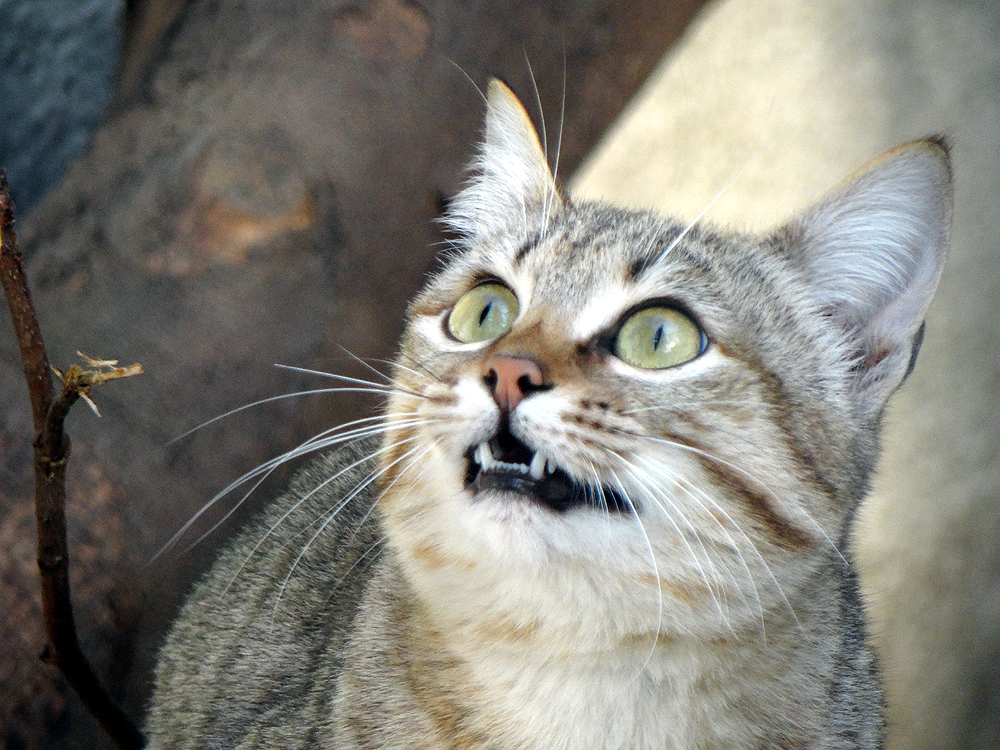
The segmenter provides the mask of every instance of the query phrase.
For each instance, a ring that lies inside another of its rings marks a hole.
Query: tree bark
[[[18,230],[52,364],[64,367],[76,352],[142,362],[147,374],[124,387],[95,393],[105,419],[78,412],[69,419],[75,448],[68,475],[71,572],[83,649],[129,712],[141,717],[158,644],[184,592],[236,518],[183,552],[231,509],[232,497],[194,527],[177,548],[148,564],[175,531],[234,477],[329,426],[370,412],[378,402],[362,397],[309,396],[260,405],[171,443],[192,426],[257,399],[330,384],[325,380],[273,369],[273,362],[370,378],[344,350],[376,365],[393,354],[407,301],[433,266],[439,233],[433,220],[459,185],[484,113],[478,92],[492,74],[505,79],[533,111],[537,84],[551,159],[559,141],[559,174],[570,174],[702,3],[696,0],[492,0],[488,2],[191,0],[146,32],[141,53],[131,46],[117,108],[57,190]],[[1,596],[12,604],[0,629],[0,734],[7,747],[100,747],[108,742],[37,655],[42,644],[33,556],[31,498],[31,419],[13,339],[0,339],[0,462]],[[244,512],[267,500],[264,487],[244,502]]]

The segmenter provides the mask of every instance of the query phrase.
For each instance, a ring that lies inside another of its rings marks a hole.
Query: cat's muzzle
[[[487,441],[471,446],[467,452],[466,487],[476,494],[487,491],[514,493],[557,512],[564,512],[576,506],[585,506],[616,513],[634,513],[634,505],[619,492],[605,485],[594,486],[577,482],[551,458],[529,447],[512,434],[506,424],[502,424],[496,434]]]

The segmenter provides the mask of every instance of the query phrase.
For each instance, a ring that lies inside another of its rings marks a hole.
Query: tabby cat
[[[496,80],[489,86],[485,133],[471,180],[451,205],[449,221],[459,239],[444,268],[412,304],[384,416],[331,431],[312,444],[335,447],[299,475],[288,492],[238,536],[189,598],[163,650],[148,727],[151,748],[487,748],[502,750],[881,748],[881,696],[849,548],[851,522],[876,462],[879,425],[886,401],[912,368],[946,251],[951,199],[949,157],[939,139],[911,143],[889,152],[794,221],[763,237],[734,234],[598,204],[574,204],[558,190],[531,122],[513,94]]]

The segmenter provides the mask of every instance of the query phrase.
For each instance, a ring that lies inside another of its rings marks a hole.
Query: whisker
[[[563,69],[559,124],[557,133],[556,152],[552,172],[553,186],[549,194],[545,211],[545,216],[549,217],[551,214],[552,203],[556,195],[558,180],[558,173],[561,150],[561,145],[564,127],[566,92],[566,67],[565,48],[563,48]]]
[[[541,130],[542,149],[546,159],[548,158],[547,137],[544,113],[540,96],[540,92],[537,84],[537,80],[534,74],[526,49],[522,44],[522,50],[528,70],[530,80],[532,85],[540,120]]]
[[[459,71],[465,79],[469,81],[487,107],[489,105],[488,98],[472,77],[467,73],[463,67],[453,60],[447,57],[443,58]]]
[[[704,501],[708,503],[726,518],[745,540],[759,561],[774,585],[776,591],[797,625],[801,626],[794,608],[784,592],[783,588],[754,541],[718,502],[708,494],[698,489],[698,493]],[[667,440],[648,437],[648,439],[668,444],[678,448],[687,449],[727,466],[742,473],[749,479],[760,486],[771,495],[774,499],[778,499],[776,494],[758,479],[745,470],[707,452]],[[840,552],[815,521],[803,510],[804,515],[818,528],[823,536],[840,556]],[[759,592],[749,570],[748,570],[757,600],[760,602]],[[766,639],[763,610],[760,615],[762,634]],[[689,490],[688,496],[696,499]],[[716,518],[716,522],[722,528],[721,524]],[[740,549],[736,544],[737,553]]]
[[[705,215],[730,188],[741,178],[751,162],[756,147],[756,143],[748,152],[742,163],[734,175],[730,180],[708,203],[686,227],[675,237],[664,251],[660,254],[655,263],[660,263],[667,255],[701,220]]]
[[[194,523],[218,501],[239,487],[262,474],[268,474],[276,467],[298,454],[296,452],[301,450],[303,446],[308,445],[317,438],[312,438],[289,451],[273,458],[243,474],[214,496],[182,526],[154,556],[151,561],[155,561],[164,552],[172,547]],[[366,417],[345,424],[333,429],[340,429],[354,425],[379,421],[381,417]],[[240,503],[247,498],[246,494]]]
[[[311,389],[282,394],[257,400],[233,409],[210,419],[184,432],[168,441],[167,445],[171,445],[189,436],[195,432],[224,419],[251,408],[273,402],[302,396],[335,393],[375,393],[388,396],[392,391],[386,386],[370,383],[368,387],[348,388],[344,387]]]
[[[534,93],[539,115],[541,128],[542,149],[546,162],[548,162],[549,154],[547,140],[547,133],[544,112],[536,79],[526,50],[522,47]],[[547,187],[548,195],[546,195],[538,235],[539,239],[547,233],[552,203],[556,189],[554,183]],[[524,210],[524,199],[522,195],[522,209]]]
[[[214,496],[186,521],[151,559],[150,563],[156,560],[165,552],[173,547],[194,524],[220,500],[252,480],[258,480],[223,517],[182,552],[187,552],[213,532],[233,514],[268,476],[281,465],[309,453],[342,443],[380,434],[395,428],[429,423],[434,420],[423,418],[398,419],[390,417],[388,421],[383,415],[357,419],[326,431],[267,461],[242,475]]]
[[[365,386],[373,392],[388,393],[395,391],[400,391],[419,398],[424,398],[423,394],[400,386],[389,377],[372,368],[379,375],[390,382],[384,384],[353,377],[306,368],[276,363],[275,367],[304,374],[314,375],[322,377]],[[367,364],[356,357],[361,364]]]
[[[272,524],[247,555],[244,561],[227,584],[225,591],[235,582],[239,575],[259,549],[286,520],[307,501],[329,484],[347,472],[362,464],[372,460],[376,457],[377,453],[365,456],[322,481],[315,487],[296,501],[293,505]],[[349,495],[340,501],[332,511],[326,509],[322,512],[316,515],[312,522],[303,528],[299,534],[329,514],[331,519],[337,515],[347,504],[353,496]]]
[[[654,548],[639,514],[634,506],[628,493],[616,472],[610,471],[618,490],[629,506],[637,522],[638,527],[642,535],[650,555],[650,560],[653,570],[653,574],[657,582],[657,616],[656,633],[645,660],[635,673],[630,681],[638,680],[649,663],[655,651],[659,636],[662,631],[664,595]]]
[[[594,480],[593,486],[597,488],[604,511],[605,545],[606,550],[610,548],[610,510],[603,484],[596,467],[592,461],[588,461],[588,467]]]
[[[389,463],[373,472],[347,495],[334,512],[330,513],[324,521],[305,544],[295,559],[280,586],[275,601],[275,605],[272,617],[276,616],[283,594],[297,567],[308,550],[321,533],[326,529],[336,516],[337,512],[380,476],[401,461],[413,455],[418,449],[414,448],[409,450]],[[377,503],[377,498],[360,522],[359,527],[364,524]],[[434,443],[424,448],[421,456],[430,451]],[[384,450],[389,450],[393,446],[386,446]]]
[[[409,372],[418,377],[423,377],[428,381],[434,383],[440,382],[440,377],[431,370],[419,360],[404,352],[400,354],[396,361],[389,363]],[[412,365],[419,368],[424,371],[423,374],[414,369],[403,366],[400,361],[405,358]]]
[[[628,416],[640,413],[659,410],[674,411],[687,406],[697,407],[703,409],[707,406],[737,406],[744,405],[746,402],[735,399],[731,400],[713,400],[708,402],[692,399],[688,401],[673,401],[668,404],[661,404],[635,408],[622,411],[621,414]]]
[[[395,386],[396,384],[391,376],[380,371],[364,359],[355,354],[344,347],[338,345],[341,350],[350,357],[385,381],[390,385]],[[386,360],[376,359],[372,359],[372,361],[390,364]]]
[[[667,470],[670,475],[664,478],[703,508],[729,541],[736,553],[751,585],[757,605],[762,632],[764,628],[764,616],[763,607],[756,581],[739,546],[728,530],[708,509],[708,503],[726,518],[739,533],[753,551],[760,563],[768,572],[777,587],[781,588],[755,543],[731,517],[726,510],[702,489],[678,479],[674,473]],[[727,565],[722,566],[735,585],[737,583],[734,575]],[[653,469],[658,469],[662,472],[665,467],[658,463],[653,465]],[[647,466],[652,463],[649,459],[638,457]],[[737,589],[747,602],[741,588],[737,584]]]
[[[353,571],[363,562],[367,563],[366,568],[378,560],[378,556],[371,554],[381,547],[385,546],[388,538],[384,535],[367,548],[338,579],[333,582],[330,588],[330,592],[325,601],[328,603],[333,597],[340,586]]]
[[[358,466],[374,460],[380,455],[392,449],[394,446],[385,446],[355,461],[324,480],[311,490],[296,501],[265,533],[250,551],[243,563],[225,587],[229,588],[252,557],[263,544],[283,522],[312,497],[332,482]],[[382,468],[370,473],[349,492],[344,498],[339,501],[333,510],[325,510],[316,516],[313,521],[301,530],[300,534],[322,518],[328,519],[324,522],[323,528],[355,497],[367,486],[386,470]],[[359,438],[352,442],[357,442],[364,438]],[[416,440],[411,438],[407,441]]]
[[[417,463],[434,445],[430,446],[422,453],[416,459],[410,460],[408,464],[402,468],[397,477],[384,488],[378,497],[366,513],[355,532],[361,528],[378,502],[398,480],[404,474],[410,471]],[[361,558],[345,572],[345,573],[334,585],[334,590],[339,586],[349,572],[354,569]],[[387,540],[387,536],[383,535],[378,542],[370,547],[362,556],[366,555],[372,550]],[[410,517],[410,521],[429,512],[427,508],[422,508],[417,513]],[[425,474],[427,470],[426,466],[421,465],[421,473]],[[412,450],[405,455],[400,457],[405,459],[408,455],[412,455]],[[434,439],[433,444],[437,443],[439,439]]]
[[[769,487],[767,483],[739,466],[706,451],[668,439],[644,435],[644,439],[663,444],[698,455],[736,472],[745,477],[764,490],[771,499],[780,502],[781,498],[776,492]],[[824,540],[837,554],[845,565],[849,565],[839,548],[819,523],[803,508],[793,503],[792,507],[794,511],[802,515],[813,527]]]
[[[640,470],[635,464],[616,453],[617,458],[628,468],[638,483],[641,490],[664,511],[665,516],[677,533],[679,539],[687,550],[715,605],[723,622],[727,621],[725,613],[698,555],[674,517],[674,513],[693,534],[699,545],[706,561],[712,568],[714,574],[714,567],[704,542],[696,527],[676,504],[666,496],[662,497],[670,506],[672,513],[660,504],[650,486],[657,483],[641,481],[639,476]],[[649,475],[642,472],[648,481],[653,479]],[[712,575],[717,580],[718,576]]]

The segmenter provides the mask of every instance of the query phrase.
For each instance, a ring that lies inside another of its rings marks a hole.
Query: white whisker
[[[377,451],[372,454],[366,455],[327,478],[299,499],[267,529],[263,536],[259,539],[247,555],[244,561],[232,577],[226,586],[226,590],[232,585],[255,554],[265,542],[276,530],[285,521],[306,502],[322,489],[349,471],[360,465],[373,460],[382,451]],[[322,518],[335,517],[355,495],[351,494],[340,500],[332,511],[326,509],[315,517],[313,521],[299,532],[300,534]],[[367,478],[354,488],[367,486]]]
[[[419,398],[423,398],[422,394],[400,386],[389,377],[372,368],[379,375],[390,382],[384,384],[353,377],[306,368],[280,364],[275,364],[275,367],[304,374],[314,375],[330,379],[366,386],[371,392],[384,393],[388,394],[394,391],[400,391]],[[359,359],[362,364],[367,364]]]
[[[443,58],[459,71],[462,75],[474,88],[482,100],[487,106],[489,105],[488,98],[486,95],[474,80],[466,71],[463,67],[453,60],[447,57]]]
[[[588,468],[594,480],[593,486],[597,488],[604,512],[605,546],[606,550],[610,548],[610,511],[605,491],[596,467],[592,461],[588,461]]]
[[[714,565],[702,539],[697,529],[683,512],[681,508],[665,495],[661,496],[670,506],[670,510],[663,507],[658,501],[657,496],[651,487],[655,487],[656,483],[652,481],[640,481],[640,473],[644,475],[647,480],[653,480],[648,474],[619,454],[615,455],[626,466],[639,485],[644,494],[664,511],[664,515],[677,533],[678,538],[687,551],[716,607],[723,623],[727,621],[726,615],[699,557],[694,548],[688,540],[688,536],[677,523],[679,518],[695,537],[707,563],[711,567],[713,574],[712,579],[718,580]]]
[[[781,502],[780,496],[765,482],[739,466],[706,451],[675,441],[646,435],[644,439],[663,444],[701,456],[720,465],[730,469],[740,474],[765,491],[771,499]],[[845,565],[850,565],[835,543],[819,523],[803,508],[797,504],[793,504],[792,509],[803,516],[813,527],[830,547],[835,551]]]
[[[171,445],[208,426],[248,409],[277,401],[311,395],[338,393],[374,393],[386,396],[392,392],[389,387],[378,384],[368,384],[367,387],[350,388],[346,387],[324,388],[311,389],[282,394],[257,400],[239,407],[237,407],[210,419],[184,432],[168,441],[167,445]]]
[[[621,411],[623,415],[629,416],[645,412],[662,410],[675,412],[686,407],[696,407],[703,410],[710,406],[744,406],[745,402],[737,400],[723,400],[701,401],[692,399],[688,401],[673,400],[668,404],[660,404],[643,407],[639,407]]]
[[[526,49],[522,46],[522,50],[528,70],[530,80],[532,85],[540,120],[541,130],[542,151],[546,158],[548,158],[547,137],[546,127],[543,108],[537,83]]]
[[[186,521],[151,559],[151,563],[174,546],[200,518],[220,500],[248,482],[258,480],[221,519],[183,551],[190,550],[227,520],[271,473],[280,466],[303,455],[336,445],[383,433],[396,428],[424,424],[433,421],[422,418],[402,419],[395,417],[373,416],[358,419],[325,431],[290,450],[267,461],[242,475],[214,496]]]
[[[726,510],[707,493],[689,482],[685,482],[673,476],[664,477],[679,491],[683,492],[693,501],[698,503],[724,535],[737,555],[750,583],[757,606],[762,632],[764,628],[764,611],[756,581],[739,545],[722,522],[708,509],[709,504],[728,521],[739,533],[753,551],[760,563],[765,568],[775,584],[780,590],[780,585],[774,577],[766,561],[757,548],[755,543],[731,517]],[[741,587],[737,584],[735,576],[728,566],[722,565],[723,570],[727,572],[746,603],[746,599]],[[660,462],[654,463],[647,458],[638,458],[645,465],[652,465],[653,470],[664,471],[665,467]]]
[[[638,512],[631,500],[627,491],[617,475],[612,469],[611,473],[618,490],[625,499],[633,513],[650,555],[650,560],[654,577],[657,582],[657,620],[655,634],[646,658],[636,671],[630,682],[639,679],[646,668],[655,652],[659,636],[662,631],[664,597],[657,559],[653,546]]]
[[[287,518],[318,492],[331,483],[356,467],[374,460],[380,455],[392,449],[395,446],[384,446],[374,452],[366,455],[357,460],[325,479],[315,487],[296,501],[265,533],[254,546],[227,586],[232,585],[238,575],[261,546]],[[325,518],[324,527],[353,499],[366,487],[387,469],[383,468],[371,472],[348,493],[344,498],[340,499],[333,510],[327,509],[317,515],[313,522],[304,527],[299,533],[303,532],[319,520]],[[406,442],[410,442],[416,438],[409,438]]]
[[[398,385],[391,376],[380,371],[369,362],[350,351],[341,345],[340,349],[351,358],[372,372],[392,386]],[[379,362],[390,366],[391,367],[393,363],[386,360],[378,359],[372,359],[371,361]]]
[[[564,126],[566,91],[566,71],[565,48],[563,50],[563,72],[559,124],[557,133],[556,152],[553,165],[552,174],[552,179],[553,185],[549,194],[545,211],[546,218],[551,215],[552,202],[556,197],[556,193],[558,189],[558,173],[561,150],[561,145]],[[546,151],[546,158],[549,156]]]
[[[328,515],[324,521],[305,544],[293,562],[287,574],[278,589],[272,617],[276,615],[285,589],[298,565],[315,540],[326,529],[336,516],[339,509],[355,498],[365,488],[399,462],[409,458],[417,452],[420,448],[412,448],[386,465],[381,467],[370,474],[343,499],[336,510]],[[359,527],[364,524],[377,503],[377,498],[360,522]],[[424,446],[420,456],[424,455],[432,449],[433,445]],[[386,446],[383,450],[390,450],[393,446]]]

